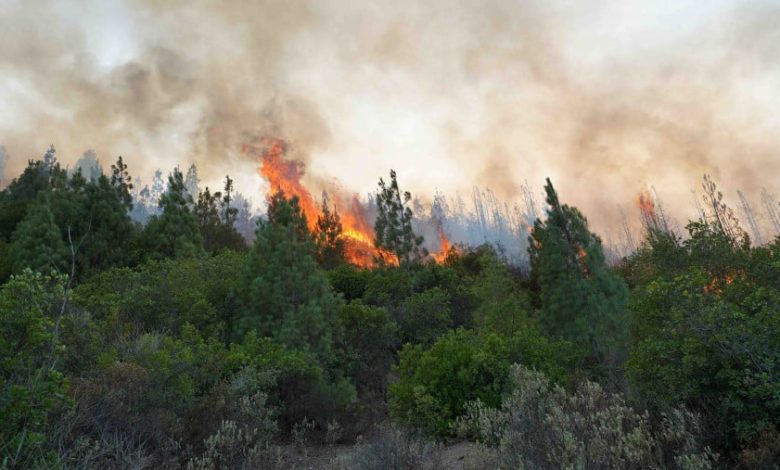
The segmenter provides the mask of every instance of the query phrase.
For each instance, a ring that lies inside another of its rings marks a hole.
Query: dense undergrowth
[[[650,226],[643,247],[616,266],[607,266],[601,244],[577,209],[561,204],[550,182],[547,186],[548,215],[536,223],[530,239],[530,270],[512,267],[490,246],[457,248],[440,264],[426,258],[403,216],[404,201],[392,194],[377,204],[385,204],[382,247],[402,261],[360,270],[344,262],[334,238],[311,234],[296,201],[275,195],[250,247],[233,230],[230,205],[212,196],[193,201],[174,171],[160,213],[143,228],[129,219],[128,171],[120,159],[111,176],[88,180],[61,170],[51,156],[33,163],[0,194],[0,415],[0,463],[3,467],[150,468],[285,468],[291,466],[285,447],[360,443],[358,451],[338,464],[350,468],[439,468],[442,444],[464,438],[476,442],[484,468],[708,468],[723,466],[770,468],[780,460],[780,239],[757,248],[729,222],[727,207],[715,204],[708,217],[690,223],[685,238]],[[338,234],[338,218],[317,225]]]

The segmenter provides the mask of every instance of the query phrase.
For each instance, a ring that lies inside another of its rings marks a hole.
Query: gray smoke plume
[[[523,180],[537,187],[550,175],[565,201],[580,207],[599,230],[622,232],[618,203],[629,208],[639,190],[653,183],[678,220],[693,215],[689,194],[705,172],[712,175],[727,196],[739,189],[757,201],[759,187],[778,192],[775,176],[780,168],[777,100],[780,80],[780,6],[762,2],[649,2],[486,1],[404,0],[372,2],[296,0],[291,1],[7,0],[0,4],[0,103],[0,139],[12,156],[7,173],[12,175],[54,142],[63,163],[72,164],[87,149],[94,149],[106,165],[121,153],[133,172],[149,182],[155,169],[196,164],[202,180],[213,188],[229,172],[241,193],[261,201],[264,188],[253,163],[240,154],[241,144],[258,135],[274,133],[291,141],[296,157],[307,163],[307,181],[315,195],[335,176],[348,190],[363,193],[374,188],[378,177],[394,167],[407,188],[430,199],[435,192],[470,194],[475,184],[508,203],[508,214],[524,199]],[[639,218],[626,209],[634,225]]]

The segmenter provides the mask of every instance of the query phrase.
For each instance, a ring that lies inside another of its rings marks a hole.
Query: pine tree
[[[234,189],[233,184],[233,180],[226,174],[224,189],[224,195],[222,198],[220,206],[221,208],[221,214],[220,214],[223,224],[230,227],[234,227],[237,219],[239,210],[232,206],[233,200],[233,193]]]
[[[123,203],[129,212],[132,208],[132,196],[131,192],[133,188],[132,180],[127,168],[128,168],[124,162],[122,156],[119,156],[116,163],[111,165],[112,172],[110,182],[112,186],[116,189]]]
[[[628,291],[624,281],[606,265],[600,238],[589,231],[586,218],[576,208],[561,204],[549,178],[545,187],[548,207],[546,220],[537,219],[529,241],[529,252],[533,277],[539,284],[543,323],[551,334],[565,338],[589,349],[593,359],[613,365],[623,359]]]
[[[159,207],[163,210],[161,215],[152,217],[146,227],[144,236],[149,256],[153,258],[162,258],[169,257],[174,258],[198,256],[203,253],[202,240],[198,226],[198,221],[190,209],[193,200],[186,191],[182,174],[177,167],[169,177],[167,192],[160,197]]]
[[[19,224],[13,235],[11,246],[9,250],[13,273],[21,273],[25,268],[47,273],[53,270],[62,273],[69,273],[69,261],[68,250],[59,228],[54,221],[49,194],[42,194],[38,201],[32,205],[23,221]]]
[[[408,206],[412,195],[408,192],[401,193],[397,182],[395,170],[391,170],[389,186],[383,179],[379,180],[379,192],[376,196],[376,201],[378,213],[375,225],[375,245],[382,253],[378,261],[383,264],[396,261],[401,265],[406,265],[420,260],[427,255],[427,251],[421,247],[424,238],[415,234],[412,228],[413,211]],[[390,256],[384,255],[386,251]]]
[[[323,192],[322,211],[317,220],[314,236],[317,249],[317,259],[320,265],[326,269],[331,269],[343,263],[345,258],[345,244],[342,234],[343,230],[339,214],[335,209],[331,212],[328,202],[327,194]]]
[[[193,201],[197,197],[200,192],[199,185],[200,181],[196,165],[192,164],[189,168],[186,175],[184,182],[184,186],[188,194]]]
[[[73,218],[59,222],[61,231],[71,228],[71,237],[78,246],[77,262],[79,275],[84,276],[90,273],[112,267],[127,266],[132,260],[129,248],[132,244],[138,231],[129,214],[132,203],[128,189],[129,176],[122,182],[115,182],[116,172],[109,181],[108,176],[102,175],[95,181],[86,185],[83,197],[76,199],[81,206],[73,209],[78,215]],[[67,233],[63,232],[63,238],[67,240]],[[120,157],[118,165],[123,165]],[[122,171],[126,175],[126,165]]]
[[[244,270],[243,313],[238,330],[239,335],[254,330],[262,335],[274,337],[287,347],[312,353],[325,363],[329,363],[333,356],[334,328],[339,301],[331,289],[324,272],[316,265],[314,245],[306,228],[306,220],[295,197],[288,200],[279,192],[269,201],[268,220],[261,220],[258,224],[255,242]]]
[[[198,220],[199,227],[203,242],[204,249],[210,253],[215,253],[224,248],[239,250],[245,248],[245,244],[241,236],[230,222],[237,210],[226,206],[226,201],[220,192],[211,193],[208,187],[199,194],[194,210],[195,215]],[[228,177],[228,183],[233,183]]]
[[[24,219],[29,205],[35,202],[40,192],[56,188],[61,188],[66,184],[67,178],[66,171],[61,168],[56,158],[56,151],[52,145],[41,160],[30,160],[23,173],[12,181],[4,191],[0,192],[0,235],[9,241],[12,234],[20,222]]]

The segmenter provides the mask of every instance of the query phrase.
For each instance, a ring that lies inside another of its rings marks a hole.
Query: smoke
[[[8,156],[7,151],[5,147],[0,145],[0,185],[4,185],[6,181],[6,175],[5,177],[6,168],[8,160]]]
[[[348,190],[363,193],[374,188],[378,178],[394,167],[403,186],[430,199],[435,191],[470,194],[474,185],[490,189],[500,198],[521,203],[524,179],[538,187],[550,175],[564,200],[581,208],[599,230],[621,231],[616,201],[630,207],[641,189],[653,183],[674,217],[684,220],[695,212],[689,195],[705,172],[711,174],[728,197],[740,189],[757,201],[759,188],[780,191],[773,177],[780,168],[777,101],[780,82],[780,7],[758,2],[735,7],[728,2],[634,2],[448,1],[322,2],[312,1],[165,1],[7,0],[0,5],[0,99],[7,111],[0,116],[0,139],[10,155],[8,174],[14,174],[54,142],[62,161],[73,164],[86,149],[94,149],[103,163],[123,154],[132,172],[150,180],[154,169],[197,164],[202,180],[213,187],[229,172],[240,191],[258,200],[265,189],[253,162],[241,155],[240,146],[258,136],[276,135],[291,141],[291,156],[307,163],[306,180],[315,195],[335,176]]]

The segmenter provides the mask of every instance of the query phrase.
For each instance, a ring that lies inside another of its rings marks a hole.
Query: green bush
[[[452,434],[454,420],[464,412],[465,403],[478,400],[497,407],[508,382],[510,364],[520,362],[546,371],[556,378],[563,380],[573,360],[572,348],[566,343],[549,341],[534,330],[526,330],[521,334],[509,338],[493,334],[479,335],[472,331],[458,329],[443,336],[427,350],[419,345],[407,344],[400,353],[396,371],[399,376],[398,381],[390,385],[390,411],[394,419],[400,423],[420,430],[428,434],[443,436]]]
[[[115,315],[120,322],[131,324],[145,331],[158,331],[167,330],[177,334],[185,323],[193,324],[203,336],[218,336],[225,341],[236,313],[235,295],[237,278],[236,272],[240,271],[245,255],[226,251],[215,256],[206,258],[168,260],[147,263],[135,269],[121,268],[106,271],[79,285],[74,291],[74,304],[90,313],[98,320]]]
[[[342,339],[337,346],[339,351],[341,367],[359,389],[368,390],[384,393],[386,386],[386,378],[394,361],[395,351],[398,341],[398,329],[384,308],[364,305],[358,301],[354,301],[341,307],[339,311],[339,322],[342,332]]]
[[[406,343],[430,345],[450,328],[452,324],[450,304],[448,294],[438,286],[423,292],[413,294],[406,299],[402,305],[399,323],[402,341]]]
[[[750,443],[763,432],[777,432],[780,428],[780,315],[780,293],[773,289],[752,287],[749,279],[734,278],[730,283],[695,270],[670,280],[658,280],[649,284],[635,299],[631,306],[635,313],[634,328],[639,340],[633,349],[628,364],[628,376],[636,393],[654,409],[662,411],[672,406],[683,405],[700,412],[714,432],[713,441],[719,451],[736,452],[743,444]]]
[[[58,339],[58,326],[65,296],[65,279],[55,276],[46,276],[26,270],[22,274],[13,276],[0,290],[0,418],[0,467],[47,466],[52,459],[51,444],[46,438],[49,427],[49,415],[57,406],[66,403],[67,380],[58,369],[57,362],[63,351]]]
[[[233,350],[244,357],[246,362],[262,370],[274,370],[278,373],[274,387],[269,392],[271,404],[279,409],[279,425],[282,433],[289,434],[295,425],[306,419],[314,421],[320,430],[326,429],[329,421],[344,417],[356,400],[355,388],[349,380],[324,369],[313,355],[298,351],[288,349],[269,338],[259,337],[251,331],[246,336],[243,345],[234,345]]]

